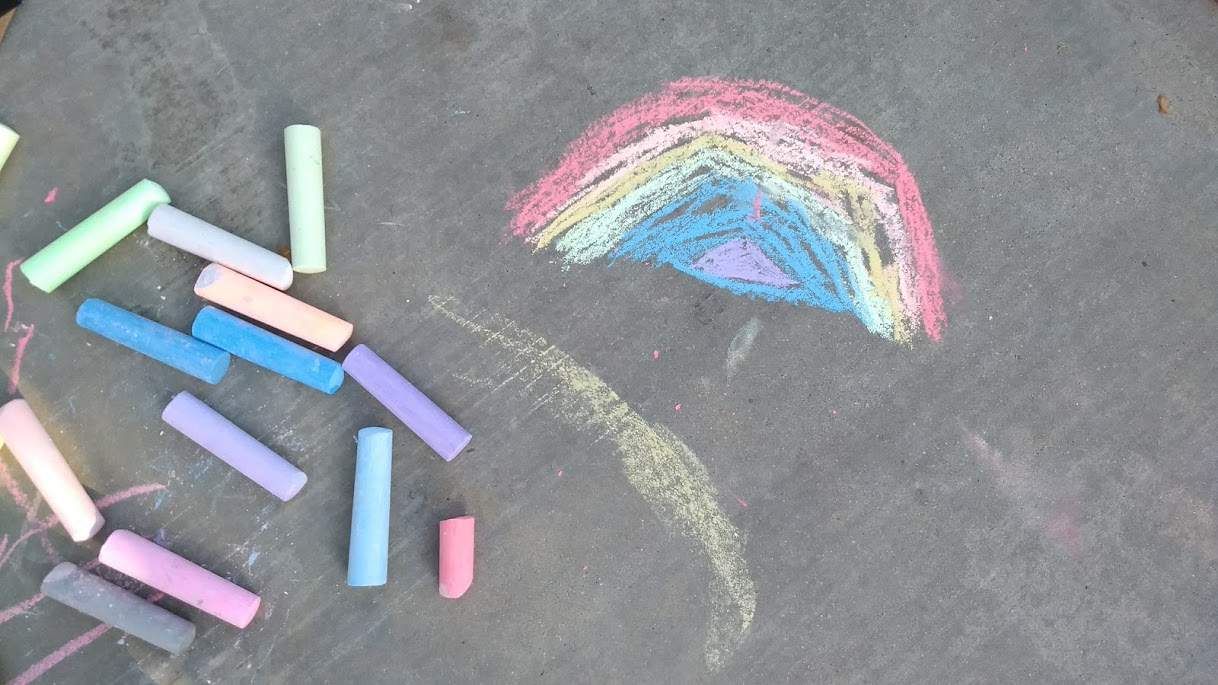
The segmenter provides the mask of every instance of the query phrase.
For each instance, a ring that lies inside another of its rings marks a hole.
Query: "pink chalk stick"
[[[445,598],[454,599],[462,597],[472,584],[474,571],[475,527],[475,519],[472,515],[442,520],[439,525],[440,540],[439,563],[439,594]]]
[[[104,523],[103,517],[28,404],[24,399],[15,399],[0,407],[0,436],[70,536],[76,543],[88,540],[100,530]]]
[[[194,290],[197,295],[231,310],[295,337],[317,345],[330,351],[336,351],[349,340],[353,332],[353,324],[305,303],[271,287],[219,264],[211,264],[203,270],[196,282]]]
[[[240,628],[245,628],[252,620],[260,605],[260,598],[253,593],[129,531],[118,530],[113,532],[102,546],[98,556],[100,562],[147,585],[194,606]]]

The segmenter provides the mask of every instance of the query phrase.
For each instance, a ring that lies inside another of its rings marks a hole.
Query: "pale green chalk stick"
[[[165,190],[155,182],[145,179],[136,184],[85,219],[21,264],[20,270],[35,287],[49,293],[77,273],[107,250],[147,221],[150,214],[157,205],[170,203],[170,199]]]
[[[300,273],[318,273],[326,270],[325,218],[324,213],[321,140],[319,128],[308,125],[293,125],[285,128],[284,135],[290,233],[291,255],[293,270]]]
[[[19,135],[10,128],[0,123],[0,168],[2,168],[19,139]]]

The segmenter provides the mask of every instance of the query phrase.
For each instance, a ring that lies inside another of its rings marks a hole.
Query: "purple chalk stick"
[[[421,439],[446,461],[450,461],[457,456],[473,437],[427,397],[365,345],[361,344],[350,351],[343,363],[343,369]]]
[[[162,420],[238,471],[282,500],[287,502],[298,493],[308,480],[306,474],[188,392],[181,392],[163,409]]]

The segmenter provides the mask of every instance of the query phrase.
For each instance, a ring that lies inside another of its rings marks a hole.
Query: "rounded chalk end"
[[[26,267],[32,263],[28,260],[22,262],[18,268],[30,283],[33,286],[46,293],[51,293],[61,282],[53,277],[47,276],[41,271],[36,269],[32,266]]]
[[[316,262],[306,263],[293,261],[292,267],[295,272],[306,274],[316,274],[326,271],[326,264],[323,262]]]
[[[174,655],[178,655],[186,651],[195,638],[196,634],[196,627],[193,623],[187,622],[180,634],[180,639],[174,643],[163,645],[165,649]]]
[[[45,594],[48,588],[64,581],[79,569],[74,563],[65,561],[58,564],[44,577],[40,589]]]
[[[292,285],[294,278],[294,272],[290,263],[285,259],[282,267],[280,271],[275,277],[268,280],[267,284],[282,291],[288,289]]]
[[[441,455],[446,462],[450,462],[462,452],[469,444],[472,440],[472,434],[466,433],[463,439],[460,441],[446,454]]]
[[[74,542],[84,542],[90,539],[98,533],[104,525],[105,521],[104,517],[98,512],[91,522],[86,526],[81,527],[73,526],[73,530],[69,530],[69,535]]]
[[[327,394],[333,394],[338,391],[343,383],[345,376],[344,370],[341,365],[335,364],[333,371],[325,383],[321,390]]]
[[[214,385],[219,383],[226,374],[231,362],[231,355],[226,352],[222,355],[218,355],[213,363],[209,365],[201,379],[210,384]]]
[[[142,198],[148,204],[147,214],[149,215],[157,206],[170,203],[171,201],[167,191],[159,184],[148,179],[142,179],[134,188],[138,188]],[[147,217],[144,218],[146,223]]]
[[[280,496],[281,500],[285,502],[289,501],[297,495],[303,488],[307,482],[308,478],[304,472],[298,472],[298,476],[292,479],[288,484]]]
[[[224,267],[218,264],[212,263],[203,269],[196,281],[194,288],[195,294],[205,298],[204,292],[202,292],[222,278]]]
[[[261,598],[255,595],[252,600],[245,609],[244,613],[234,616],[233,625],[242,629],[246,628],[255,616],[260,606]]]

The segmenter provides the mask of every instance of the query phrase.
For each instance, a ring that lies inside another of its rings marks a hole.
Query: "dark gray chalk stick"
[[[56,566],[43,580],[40,591],[55,600],[173,654],[180,654],[191,644],[195,635],[195,626],[190,622],[138,596],[68,562],[63,562]]]

